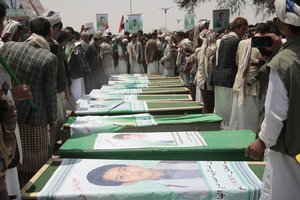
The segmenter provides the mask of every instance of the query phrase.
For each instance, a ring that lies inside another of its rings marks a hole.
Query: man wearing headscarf
[[[251,158],[258,158],[264,151],[266,147],[270,148],[262,185],[262,194],[261,199],[275,200],[290,199],[299,199],[300,195],[300,164],[298,158],[300,151],[300,137],[298,125],[299,123],[300,104],[299,106],[300,96],[299,92],[300,88],[300,0],[275,0],[276,13],[278,17],[277,23],[280,30],[287,38],[287,42],[282,45],[276,55],[266,64],[270,69],[269,83],[265,105],[265,116],[258,139],[254,142],[250,144],[246,152]],[[280,39],[274,35],[271,35],[274,41],[274,46],[279,43]]]
[[[160,60],[160,64],[164,66],[163,71],[163,76],[166,77],[171,77],[175,76],[174,74],[176,62],[176,54],[175,56],[176,49],[174,45],[173,44],[172,38],[170,36],[166,36],[165,39],[167,42],[166,48],[165,48],[163,56]]]
[[[138,73],[144,73],[144,71],[142,63],[142,56],[143,52],[142,45],[138,40],[137,42],[137,36],[136,34],[132,34],[131,38],[131,42],[128,45],[128,53],[130,65],[130,72],[131,74]]]
[[[20,22],[13,20],[9,20],[5,27],[4,28],[1,35],[2,41],[6,42],[11,41],[16,41],[16,42],[20,41],[21,36],[22,32],[21,30],[23,30],[22,26],[21,26]]]
[[[56,96],[57,98],[57,120],[55,126],[49,134],[50,142],[49,155],[50,157],[53,153],[56,142],[60,140],[60,129],[63,123],[65,123],[66,109],[65,102],[65,98],[67,101],[70,97],[70,90],[68,86],[68,77],[67,79],[68,70],[65,61],[65,54],[64,50],[58,42],[56,41],[60,34],[63,26],[60,16],[54,11],[50,11],[45,18],[50,22],[51,28],[51,36],[48,41],[50,48],[51,53],[55,55],[58,61],[58,68],[56,80],[57,82],[56,90],[57,90]]]

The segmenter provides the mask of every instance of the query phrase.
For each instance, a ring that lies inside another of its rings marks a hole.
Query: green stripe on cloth
[[[156,123],[159,124],[176,124],[180,123],[181,124],[188,123],[192,123],[211,122],[221,122],[223,119],[217,115],[215,114],[189,114],[187,115],[174,115],[168,116],[160,115],[162,116],[156,115],[158,116],[153,115],[153,117]],[[77,117],[69,117],[67,121],[64,125],[64,126],[68,126],[74,123],[75,123]],[[122,119],[124,116],[114,116],[114,118]],[[124,117],[126,118],[129,116]]]
[[[185,123],[210,122],[221,122],[223,119],[217,115],[215,114],[189,114],[189,115],[171,116],[153,116],[155,120],[156,123],[161,124],[170,124]]]
[[[114,159],[136,159],[155,160],[159,159],[164,160],[226,160],[230,161],[241,160],[253,160],[250,158],[245,156],[245,150],[251,142],[255,141],[255,135],[252,131],[246,130],[240,131],[213,131],[199,132],[208,146],[192,147],[159,147],[143,149],[144,148],[136,149],[117,149],[109,150],[105,149],[97,150],[93,149],[97,134],[85,135],[74,135],[61,146],[59,153],[62,157],[75,158],[91,158]]]
[[[177,94],[171,94],[167,95],[138,95],[137,98],[139,100],[145,100],[143,101],[152,100],[176,100],[174,101],[179,100],[191,100],[191,96],[187,94],[181,94],[183,95]]]

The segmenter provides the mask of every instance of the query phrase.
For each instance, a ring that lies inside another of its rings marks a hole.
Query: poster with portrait
[[[186,12],[184,18],[184,26],[185,30],[189,30],[193,28],[194,28],[195,24],[195,17],[196,17],[194,12],[192,11],[190,12]]]
[[[208,146],[200,133],[193,131],[187,131],[183,132],[154,132],[132,133],[99,133],[94,143],[94,149],[121,149],[150,148],[159,147],[166,148],[170,148],[175,147],[173,148],[184,147],[193,147]]]
[[[119,131],[125,128],[132,127],[141,127],[154,126],[158,123],[154,120],[153,116],[148,113],[143,113],[141,114],[126,115],[106,116],[89,116],[77,117],[75,122],[70,125],[70,131],[71,135],[76,134],[81,134],[102,133],[111,133]]]
[[[229,9],[224,9],[220,10],[213,10],[213,30],[215,31],[219,31],[226,28],[229,24],[229,22],[230,14]]]
[[[96,23],[97,31],[104,31],[109,28],[108,21],[108,14],[96,14]]]
[[[103,101],[99,101],[81,100],[77,106],[76,111],[75,109],[75,114],[81,115],[98,114],[120,114],[139,113],[143,113],[148,111],[148,107],[146,102],[144,101],[129,101],[119,100]]]
[[[132,15],[128,15],[128,29],[129,33],[137,33],[139,29],[140,30],[144,30],[143,29],[142,17],[141,14],[130,14]]]
[[[66,159],[63,159],[61,163],[55,171],[41,191],[37,195],[37,199],[66,199],[64,200],[85,199],[93,200],[99,199],[103,200],[118,199],[138,200],[145,199],[175,200],[194,199],[200,199],[213,200],[217,199],[230,200],[239,200],[243,199],[254,200],[258,200],[259,196],[260,181],[250,169],[245,162],[228,162],[222,161],[218,162],[204,161],[171,161],[155,160],[151,161],[131,160]]]

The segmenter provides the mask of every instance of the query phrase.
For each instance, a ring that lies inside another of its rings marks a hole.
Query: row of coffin
[[[179,86],[178,79],[162,79],[158,77],[143,78],[138,79],[133,77],[113,77],[109,82],[115,86],[108,86],[101,90],[95,90],[78,102],[78,108],[63,127],[63,144],[59,151],[60,159],[50,159],[22,190],[22,199],[50,198],[59,199],[259,199],[260,180],[264,169],[264,162],[254,162],[249,158],[245,156],[245,150],[250,142],[255,141],[255,134],[249,130],[229,131],[220,130],[220,124],[223,119],[214,114],[201,114],[201,104],[192,101],[190,96],[181,92],[187,88]],[[151,95],[146,92],[155,90]],[[143,105],[134,105],[142,101]],[[177,88],[180,94],[176,94]]]

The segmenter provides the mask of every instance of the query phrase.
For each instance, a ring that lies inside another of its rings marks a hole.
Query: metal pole
[[[130,14],[132,14],[132,1],[130,0]]]
[[[167,10],[165,10],[165,25],[167,31]]]

